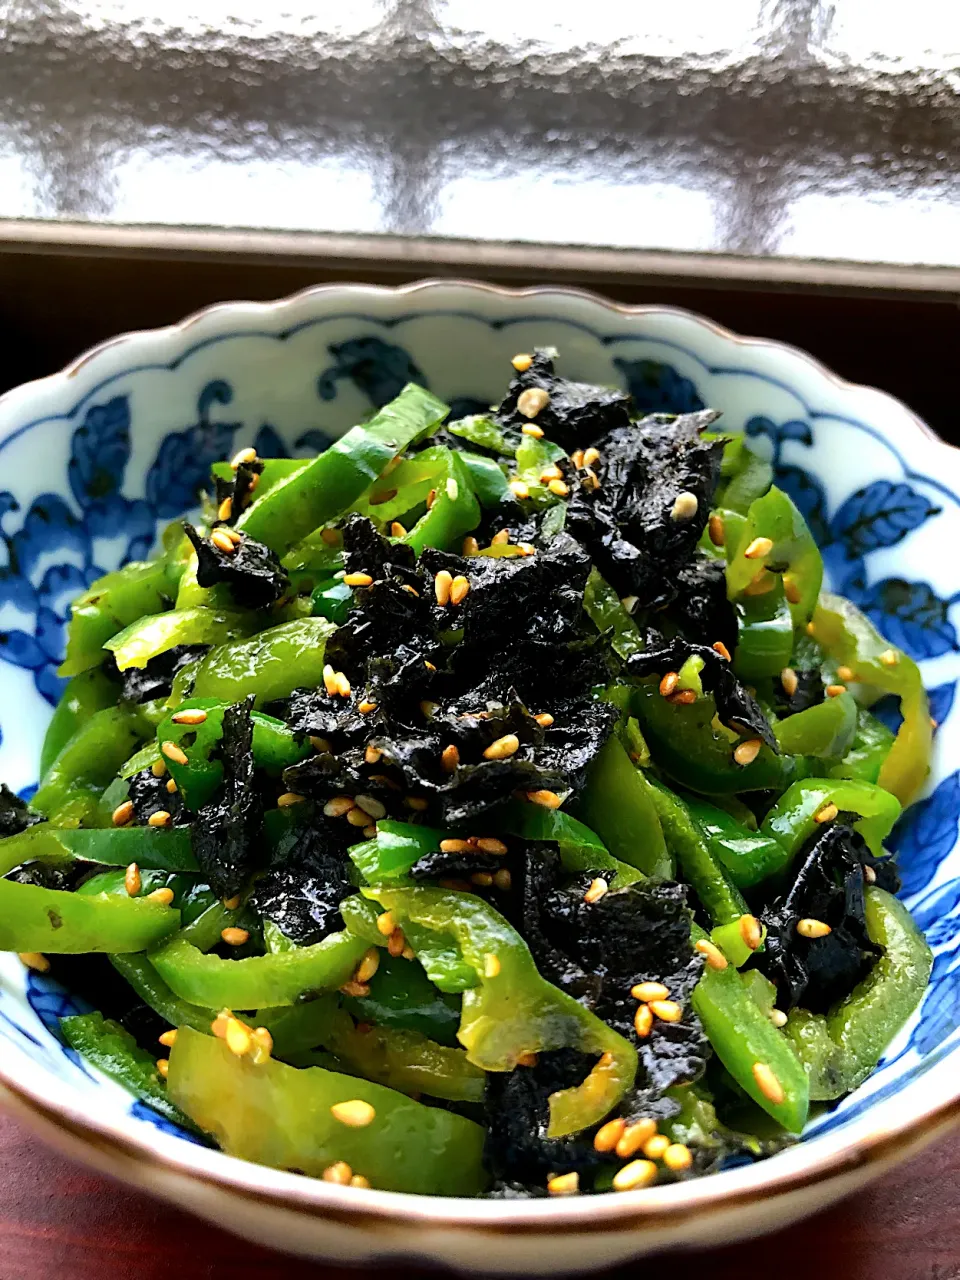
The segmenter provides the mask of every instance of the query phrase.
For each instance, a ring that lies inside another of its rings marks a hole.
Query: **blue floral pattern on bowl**
[[[559,345],[570,375],[628,386],[640,411],[687,411],[713,404],[773,462],[777,481],[801,507],[823,548],[829,584],[858,602],[884,634],[922,663],[940,736],[960,733],[954,708],[960,648],[952,614],[960,598],[960,564],[946,564],[938,549],[960,532],[960,502],[941,476],[911,471],[891,431],[808,399],[807,384],[829,381],[822,372],[791,385],[748,343],[722,364],[711,353],[719,345],[706,324],[663,311],[619,321],[596,304],[566,303],[561,315],[477,299],[474,308],[403,304],[399,295],[392,305],[339,310],[323,305],[287,327],[210,325],[194,342],[184,330],[172,358],[126,363],[114,352],[111,372],[38,417],[6,410],[0,433],[9,488],[0,493],[0,536],[7,551],[0,592],[0,767],[24,791],[31,789],[44,707],[56,702],[70,600],[101,573],[146,554],[166,522],[191,511],[212,463],[249,442],[264,456],[289,456],[321,448],[411,380],[430,387],[462,413],[479,411],[502,391],[510,354],[538,342]],[[960,773],[937,764],[928,795],[904,816],[890,840],[903,868],[903,894],[936,952],[933,977],[922,1007],[874,1075],[858,1092],[809,1126],[810,1137],[840,1130],[929,1070],[956,1048],[960,1037]],[[18,1052],[66,1087],[81,1089],[91,1108],[125,1108],[132,1120],[177,1133],[176,1127],[113,1088],[62,1043],[56,1018],[77,1007],[59,985],[33,973],[25,977],[10,957],[0,960],[0,1054]]]

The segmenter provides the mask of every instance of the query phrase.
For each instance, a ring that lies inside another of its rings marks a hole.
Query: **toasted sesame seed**
[[[796,932],[807,939],[816,939],[828,936],[832,931],[831,926],[823,921],[811,918],[804,918],[797,921]]]
[[[233,500],[231,496],[227,496],[220,504],[218,508],[217,517],[219,521],[228,521],[231,519],[233,510]]]
[[[530,495],[529,487],[523,480],[515,479],[510,481],[509,486],[515,497],[522,499],[527,499]]]
[[[157,759],[151,766],[151,772],[154,777],[161,778],[167,773],[167,767],[165,761],[162,759]]]
[[[211,1032],[216,1038],[224,1039],[229,1021],[232,1016],[230,1010],[226,1009],[220,1011],[211,1023]]]
[[[326,692],[330,696],[335,696],[337,692],[337,686],[336,673],[331,664],[327,663],[322,670],[322,677]]]
[[[207,718],[207,711],[201,708],[185,708],[174,713],[171,718],[173,723],[184,725],[198,725],[204,723]]]
[[[755,951],[760,946],[762,939],[762,931],[760,923],[753,914],[744,914],[739,919],[739,932],[744,943],[751,951]]]
[[[188,758],[185,752],[175,743],[168,740],[161,743],[161,753],[169,760],[176,764],[183,765],[188,764]]]
[[[826,690],[825,690],[828,697],[836,697],[845,692],[846,692],[846,686],[841,683],[827,685]]]
[[[429,801],[424,797],[409,795],[404,798],[403,802],[405,806],[416,812],[425,812],[429,807]]]
[[[889,666],[894,666],[898,664],[899,660],[899,655],[896,650],[889,648],[879,655],[879,660],[882,665]]]
[[[562,497],[566,497],[569,493],[569,486],[561,479],[550,479],[547,487],[555,496]]]
[[[177,1029],[174,1028],[166,1031],[158,1037],[158,1042],[165,1047],[170,1048],[174,1045],[177,1037]]]
[[[584,895],[584,901],[589,904],[595,903],[605,896],[609,888],[607,881],[601,878],[594,878]]]
[[[570,456],[574,467],[581,470],[584,466],[585,453],[583,449],[576,449]]]
[[[520,745],[518,737],[513,734],[508,734],[499,738],[489,745],[483,752],[484,758],[488,760],[499,760],[513,756],[518,750]]]
[[[365,838],[370,839],[374,839],[377,834],[377,828],[375,823],[370,823],[361,829]]]
[[[373,583],[373,576],[364,572],[354,572],[345,575],[343,579],[344,584],[351,587],[368,586]]]
[[[492,855],[499,856],[503,856],[507,854],[508,848],[506,844],[498,838],[492,837],[482,837],[475,841],[476,848],[481,852]]]
[[[112,815],[112,821],[114,826],[124,826],[132,820],[135,812],[133,802],[128,799],[116,807]]]
[[[670,995],[669,989],[664,984],[653,981],[646,981],[633,986],[630,993],[632,997],[646,1003],[656,1000],[667,1000]]]
[[[249,1028],[236,1017],[229,1017],[227,1021],[225,1032],[225,1040],[230,1051],[236,1056],[241,1057],[248,1053],[252,1046],[252,1041]]]
[[[347,822],[351,825],[360,828],[367,826],[369,822],[369,817],[363,809],[356,805],[348,811],[346,815]]]
[[[662,697],[666,698],[672,695],[676,690],[679,680],[679,676],[677,672],[673,671],[668,671],[662,678],[659,684],[659,692]]]
[[[448,477],[445,483],[445,488],[447,496],[451,501],[456,501],[459,495],[459,486],[457,480],[452,477]]]
[[[449,598],[452,605],[460,605],[470,591],[470,582],[464,575],[459,575],[452,579]]]
[[[425,669],[432,673],[436,673],[437,669],[436,665],[428,660],[424,660],[424,665]]]
[[[339,696],[345,697],[349,697],[351,693],[351,686],[349,680],[343,672],[337,672],[335,676],[336,687],[336,691]]]
[[[503,868],[495,873],[493,877],[494,886],[499,890],[506,892],[512,888],[512,875],[509,869]]]
[[[124,884],[126,892],[131,897],[136,896],[140,893],[142,886],[142,879],[138,865],[134,862],[127,866],[124,879]]]
[[[639,597],[635,595],[629,595],[621,598],[620,602],[622,607],[628,615],[633,615],[639,601]]]
[[[298,793],[288,792],[280,795],[277,800],[277,808],[283,808],[289,807],[305,802],[305,797]]]
[[[696,695],[694,691],[689,689],[684,689],[677,691],[670,696],[669,701],[675,705],[692,705],[696,700]]]
[[[721,971],[728,967],[728,962],[722,951],[712,942],[702,938],[695,945],[695,950],[704,955],[707,964],[710,968]]]
[[[390,527],[390,536],[397,538],[404,538],[407,534],[407,530],[403,524],[398,521],[392,521]]]
[[[398,927],[393,931],[388,939],[387,948],[389,955],[395,958],[400,957],[407,944],[405,936],[402,929]]]
[[[801,603],[802,595],[800,588],[793,578],[786,574],[783,578],[784,593],[788,603],[795,604]]]
[[[158,1074],[163,1078],[167,1077],[169,1070],[169,1060],[165,1058],[157,1059],[156,1066]]]
[[[663,1162],[666,1167],[675,1172],[683,1171],[690,1168],[692,1164],[692,1155],[689,1148],[685,1144],[679,1143],[671,1143],[662,1155]]]
[[[455,772],[459,764],[459,753],[458,749],[454,744],[450,744],[441,752],[441,766],[444,772],[449,773]]]
[[[436,489],[431,489],[428,493],[426,499],[426,506],[429,511],[432,508],[436,501],[437,495]]]
[[[661,1158],[670,1144],[670,1139],[664,1135],[657,1133],[652,1136],[644,1145],[643,1149],[644,1155],[651,1159],[656,1160]]]
[[[378,932],[385,937],[389,937],[397,927],[397,922],[396,917],[392,911],[385,911],[378,916],[376,921]]]
[[[651,1034],[653,1023],[653,1014],[649,1005],[645,1004],[641,1004],[637,1009],[634,1016],[634,1029],[638,1037],[645,1038]]]
[[[254,1046],[252,1055],[254,1063],[259,1064],[269,1058],[273,1049],[273,1037],[266,1027],[258,1027],[250,1034]]]
[[[579,1190],[579,1174],[575,1171],[559,1175],[555,1175],[548,1179],[547,1184],[548,1193],[552,1196],[562,1197],[578,1194]]]
[[[533,362],[533,356],[527,353],[519,353],[512,358],[511,363],[516,371],[522,373],[527,371],[531,366]]]
[[[237,452],[231,461],[230,465],[233,470],[237,470],[242,465],[252,463],[257,460],[257,456],[256,449],[252,447],[247,447]]]
[[[356,805],[377,822],[386,817],[386,809],[382,802],[375,797],[364,794],[358,794],[355,798]]]
[[[797,690],[799,681],[797,673],[792,667],[786,667],[781,670],[780,676],[781,686],[788,697],[793,697]]]
[[[773,540],[767,537],[760,536],[753,539],[743,553],[745,558],[750,559],[761,559],[767,555],[772,551],[774,545]]]
[[[749,597],[754,597],[767,594],[775,588],[777,577],[765,568],[761,568],[753,579],[744,589],[743,594]]]
[[[484,965],[483,976],[488,979],[496,978],[500,974],[501,968],[501,963],[498,957],[492,953],[487,953],[484,957]]]
[[[546,389],[535,387],[524,390],[518,397],[516,407],[518,412],[528,419],[535,418],[550,402],[550,396]]]
[[[239,908],[241,901],[240,895],[238,894],[222,900],[222,905],[228,910],[236,910]]]
[[[166,789],[168,793],[175,794],[178,790],[177,784],[174,778],[170,777],[166,783]]]
[[[537,723],[542,727],[546,728],[552,726],[554,723],[554,716],[549,713],[541,713],[534,717]]]
[[[780,1081],[768,1064],[761,1062],[754,1062],[752,1069],[752,1074],[759,1090],[768,1100],[776,1105],[782,1103],[785,1099],[785,1092]]]
[[[730,662],[732,660],[728,647],[721,641],[716,641],[711,647],[716,652],[726,661]]]
[[[593,1144],[596,1151],[604,1153],[613,1151],[623,1134],[626,1127],[626,1121],[622,1118],[615,1118],[601,1126],[594,1137]]]
[[[357,998],[362,998],[370,994],[370,987],[366,984],[360,983],[352,979],[341,985],[340,990],[343,994]]]
[[[463,853],[470,852],[473,847],[468,840],[456,838],[448,838],[441,840],[439,847],[441,852],[448,853]]]
[[[249,939],[249,931],[238,927],[228,926],[221,930],[220,936],[224,943],[231,946],[240,946],[246,943]]]
[[[347,796],[338,796],[325,803],[323,812],[326,816],[335,818],[345,816],[354,806],[354,802],[352,798]]]
[[[615,1145],[615,1152],[618,1157],[627,1159],[633,1156],[645,1146],[656,1133],[657,1129],[657,1122],[647,1116],[627,1125],[624,1128]]]
[[[823,824],[833,821],[838,815],[839,810],[836,804],[832,802],[828,802],[821,807],[814,815],[814,821],[819,824]]]
[[[670,515],[671,520],[675,522],[692,520],[696,515],[700,504],[696,495],[688,491],[682,491],[676,498],[671,508]]]
[[[401,952],[401,957],[410,962],[416,958],[416,954],[413,948],[407,943],[403,948]]]
[[[543,438],[545,433],[542,428],[531,422],[524,424],[521,428],[522,433],[530,437],[537,439]]]
[[[842,665],[837,668],[837,674],[838,680],[844,683],[848,683],[854,681],[854,671],[848,666]]]
[[[367,699],[360,701],[357,708],[360,714],[365,715],[370,714],[377,708],[377,703]]]
[[[342,536],[338,529],[332,528],[325,528],[321,534],[321,538],[324,543],[331,546],[339,546],[342,542]]]
[[[479,552],[480,548],[476,538],[469,534],[463,541],[462,546],[462,556],[467,557],[476,556]]]
[[[555,792],[545,789],[540,790],[525,792],[527,801],[549,809],[556,809],[560,807],[562,803],[561,797]]]
[[[677,1002],[670,1000],[654,1000],[649,1002],[648,1006],[656,1017],[663,1021],[671,1023],[679,1022],[682,1017],[682,1008]]]
[[[783,1011],[775,1008],[770,1010],[769,1014],[770,1020],[776,1028],[781,1028],[786,1025],[789,1016]]]
[[[331,1106],[330,1111],[334,1118],[348,1127],[357,1128],[365,1127],[374,1121],[376,1114],[375,1108],[367,1101],[359,1099],[351,1099]]]
[[[168,811],[162,810],[158,810],[151,814],[148,819],[148,825],[152,827],[165,827],[170,825],[172,821],[172,816]]]
[[[709,517],[708,524],[708,532],[710,539],[716,547],[723,547],[725,544],[725,527],[723,519],[718,515],[714,513]]]
[[[740,743],[733,753],[733,759],[738,765],[746,766],[753,762],[757,757],[762,745],[761,739],[753,739]]]
[[[230,537],[223,531],[219,529],[215,529],[210,536],[210,541],[217,549],[226,554],[234,554],[236,550],[236,545]]]
[[[18,957],[25,967],[40,973],[45,973],[49,971],[50,967],[50,962],[46,956],[38,952],[18,952]]]
[[[451,589],[453,581],[453,576],[446,570],[441,570],[436,575],[434,581],[435,596],[438,604],[444,606],[448,604],[450,600]]]
[[[537,1066],[539,1059],[537,1053],[532,1051],[524,1051],[517,1056],[516,1065],[521,1067],[530,1068]]]
[[[440,708],[438,703],[428,700],[422,700],[419,704],[419,709],[426,719],[430,719],[437,714]]]
[[[621,1192],[643,1188],[654,1182],[657,1176],[657,1167],[651,1160],[635,1160],[621,1168],[614,1176],[612,1180],[612,1186],[615,1191]]]
[[[865,881],[870,884],[874,884],[877,878],[875,869],[871,866],[867,864],[863,864],[863,873]]]
[[[510,539],[509,531],[507,529],[503,529],[493,536],[490,544],[491,546],[506,545],[509,543]]]
[[[478,872],[471,875],[470,880],[473,885],[486,888],[493,886],[493,875],[487,872]]]
[[[380,749],[370,744],[365,747],[364,757],[365,763],[372,765],[377,764],[381,758],[383,753]]]
[[[397,488],[389,488],[387,489],[378,491],[372,494],[369,500],[370,505],[382,505],[393,500],[397,495]]]
[[[324,1169],[321,1176],[323,1180],[333,1184],[345,1186],[349,1185],[354,1175],[351,1168],[346,1162],[338,1161]]]
[[[349,1184],[352,1188],[358,1188],[369,1189],[371,1185],[368,1179],[362,1175],[354,1174],[351,1178]]]
[[[243,534],[235,529],[225,527],[221,530],[236,546],[241,544],[243,540]]]
[[[583,454],[582,465],[585,467],[591,467],[597,464],[601,458],[601,452],[596,448],[592,446],[586,449]]]

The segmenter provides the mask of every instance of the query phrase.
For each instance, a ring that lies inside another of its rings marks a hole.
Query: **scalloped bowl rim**
[[[0,1061],[0,1094],[50,1140],[61,1125],[70,1155],[84,1156],[133,1181],[129,1160],[161,1165],[171,1174],[205,1182],[244,1201],[254,1196],[276,1205],[372,1228],[390,1222],[407,1229],[427,1226],[520,1233],[589,1231],[679,1225],[687,1218],[801,1190],[819,1182],[836,1180],[871,1163],[878,1169],[900,1161],[960,1121],[960,1081],[952,1067],[960,1044],[904,1088],[915,1100],[910,1112],[904,1112],[902,1095],[882,1100],[843,1129],[815,1137],[764,1161],[699,1179],[614,1195],[514,1202],[438,1197],[342,1187],[237,1159],[154,1130],[142,1137],[138,1127],[87,1113],[45,1090],[36,1067]],[[310,307],[314,299],[332,295],[371,299],[405,298],[440,291],[480,293],[507,300],[566,298],[623,318],[669,315],[692,327],[706,329],[723,342],[760,350],[789,370],[799,366],[851,402],[869,400],[868,408],[895,417],[929,456],[939,452],[960,480],[960,450],[941,440],[912,410],[887,392],[840,378],[809,353],[777,340],[740,336],[711,320],[679,307],[620,304],[587,290],[554,285],[512,289],[469,280],[437,278],[394,287],[344,283],[317,285],[272,302],[225,302],[202,308],[172,326],[126,332],[93,346],[56,373],[12,388],[0,397],[0,428],[10,412],[58,390],[88,366],[121,349],[174,350],[187,330],[219,327],[222,321],[293,314]],[[181,1199],[173,1189],[160,1182],[147,1188],[173,1201]]]

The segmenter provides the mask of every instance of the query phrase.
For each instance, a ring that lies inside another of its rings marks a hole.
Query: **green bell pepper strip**
[[[710,938],[722,951],[730,964],[740,970],[754,954],[754,949],[749,946],[743,934],[740,921],[734,920],[714,927],[710,933]],[[762,951],[767,936],[766,925],[760,925],[761,940],[756,949]]]
[[[44,822],[0,841],[0,874],[31,861],[66,862],[76,860],[106,865],[125,867],[134,861],[142,868],[176,871],[197,871],[198,867],[192,854],[189,827],[179,827],[168,830],[146,827],[116,827],[108,829],[62,829]]]
[[[848,811],[861,815],[854,827],[863,837],[872,853],[878,857],[883,856],[882,842],[889,835],[901,812],[901,806],[896,797],[879,787],[858,780],[807,778],[795,782],[768,813],[761,826],[761,834],[773,837],[785,850],[781,870],[787,868],[802,846],[819,829],[814,816],[824,805],[833,802],[841,812]]]
[[[774,580],[772,589],[764,594],[740,597],[735,603],[738,625],[738,638],[733,665],[738,676],[747,681],[754,681],[776,676],[789,665],[794,639],[794,621],[784,591],[782,581]]]
[[[450,433],[466,440],[470,443],[505,457],[514,457],[516,453],[516,446],[510,443],[502,430],[491,417],[481,414],[468,416],[445,425]]]
[[[210,1034],[212,1021],[216,1015],[213,1010],[188,1003],[179,999],[162,979],[144,955],[110,955],[110,961],[113,966],[130,985],[142,1001],[174,1027],[188,1026],[203,1033]]]
[[[471,894],[429,889],[390,889],[382,887],[363,891],[395,915],[406,932],[406,921],[454,936],[467,963],[475,969],[481,984],[464,992],[459,1037],[470,1062],[486,1071],[514,1070],[522,1053],[570,1047],[601,1056],[582,1084],[552,1094],[548,1138],[564,1137],[595,1124],[618,1104],[635,1079],[638,1058],[632,1046],[582,1005],[541,978],[524,939],[489,905]]]
[[[773,482],[774,472],[770,463],[752,451],[741,435],[730,440],[725,447],[721,468],[721,482],[716,497],[716,506],[724,507],[746,515],[752,502],[766,494]]]
[[[179,611],[200,606],[219,611],[230,612],[236,608],[229,589],[224,582],[208,588],[201,587],[197,581],[198,557],[194,551],[187,561],[179,583],[174,609]]]
[[[352,588],[348,586],[340,579],[328,578],[313,589],[311,596],[311,610],[312,616],[325,618],[339,626],[346,622],[353,599],[354,593]]]
[[[39,772],[42,778],[56,757],[76,731],[96,712],[114,706],[118,701],[120,690],[118,683],[106,676],[100,668],[93,668],[73,677],[64,691],[49,723],[44,739],[40,757]]]
[[[261,459],[262,467],[255,492],[258,498],[262,497],[278,484],[297,474],[309,465],[310,459],[272,458]],[[236,475],[229,461],[217,461],[212,464],[211,471],[215,477],[232,483]]]
[[[712,859],[719,863],[733,885],[742,890],[760,883],[781,868],[783,863],[783,849],[780,843],[771,836],[747,829],[729,813],[696,796],[685,795],[682,803],[700,830]]]
[[[562,869],[572,876],[586,871],[611,872],[610,887],[619,888],[646,878],[638,869],[613,857],[597,835],[586,825],[560,809],[552,810],[525,801],[511,801],[497,812],[495,821],[499,832],[529,840],[544,840],[558,843]]]
[[[932,967],[932,956],[928,945],[905,907],[895,898],[875,886],[866,887],[866,926],[871,940],[883,948],[883,952],[870,972],[845,999],[823,1016],[800,1009],[791,1012],[785,1029],[809,1075],[811,1099],[827,1101],[838,1098],[858,1087],[872,1072],[886,1049],[924,997]]]
[[[202,942],[208,938],[200,938],[197,946],[184,932],[150,954],[151,963],[176,995],[191,1004],[214,1008],[248,1009],[292,1005],[307,993],[335,990],[350,978],[366,948],[362,940],[347,933],[334,933],[315,945],[285,952],[228,961],[202,951]]]
[[[784,754],[823,758],[836,761],[843,758],[853,745],[858,725],[858,708],[853,696],[847,691],[835,697],[826,699],[821,703],[786,717],[775,724],[774,732],[781,750]]]
[[[179,1033],[170,1055],[168,1089],[170,1098],[205,1131],[211,1133],[225,1152],[255,1163],[320,1177],[328,1166],[341,1160],[379,1189],[433,1195],[475,1195],[487,1183],[481,1159],[484,1136],[482,1127],[454,1113],[422,1104],[384,1086],[317,1067],[296,1069],[271,1058],[260,1064],[235,1056],[223,1041],[185,1028]],[[375,1120],[361,1128],[338,1122],[330,1108],[350,1100],[364,1100],[374,1108]]]
[[[481,505],[488,508],[496,507],[507,494],[509,490],[508,482],[502,467],[494,460],[469,451],[464,451],[457,454],[468,473],[473,490]]]
[[[854,740],[841,760],[830,768],[829,777],[850,778],[876,784],[883,766],[895,741],[895,734],[865,708],[859,708]]]
[[[435,478],[435,498],[432,505],[401,540],[413,548],[418,556],[426,547],[460,552],[463,537],[480,523],[481,510],[473,491],[470,475],[459,454],[445,449],[446,457]]]
[[[122,780],[128,780],[140,772],[150,767],[162,757],[156,739],[146,742],[143,747],[137,750],[121,767],[118,772],[118,778]]]
[[[772,487],[765,495],[751,503],[746,520],[736,539],[731,540],[732,522],[725,521],[727,540],[726,547],[728,560],[726,572],[728,595],[732,601],[743,597],[745,590],[765,566],[778,574],[787,576],[797,598],[789,603],[795,626],[804,625],[811,617],[822,585],[823,571],[822,557],[803,516],[789,497],[778,488]],[[757,558],[747,558],[745,553],[759,537],[771,539],[773,546],[769,552]]]
[[[342,1014],[324,1041],[342,1064],[362,1077],[406,1094],[417,1095],[421,1093],[451,1101],[481,1103],[484,1095],[485,1073],[469,1061],[464,1050],[441,1045],[414,1031],[375,1026],[363,1029],[356,1027],[348,1016]]]
[[[479,984],[475,970],[464,958],[454,939],[411,922],[406,925],[404,930],[406,938],[431,983],[444,993],[455,995]],[[381,912],[373,902],[367,900],[358,894],[348,898],[341,904],[340,911],[347,930],[370,946],[387,947],[387,940],[377,929],[377,919]]]
[[[806,1072],[791,1044],[756,1004],[737,969],[730,965],[721,970],[706,966],[692,995],[692,1004],[719,1059],[741,1087],[761,1108],[791,1132],[800,1133],[808,1117],[809,1092]],[[761,1089],[754,1074],[754,1064],[763,1064],[773,1073],[783,1092],[783,1100],[775,1103]],[[694,942],[706,939],[707,935],[695,923],[691,929]]]
[[[442,446],[434,445],[422,450],[391,468],[378,484],[363,493],[353,507],[356,512],[369,518],[380,527],[386,529],[393,521],[409,519],[409,513],[425,506],[431,490],[437,490],[449,473],[449,456],[451,451]]]
[[[179,645],[218,645],[250,635],[262,623],[257,614],[197,607],[177,609],[150,617],[142,617],[109,639],[104,646],[112,652],[119,670],[123,671],[131,667],[143,668],[154,657]]]
[[[366,881],[373,884],[389,881],[403,881],[412,866],[423,856],[439,850],[440,842],[448,833],[436,829],[385,819],[378,822],[376,838],[351,847],[348,852],[351,859]]]
[[[879,772],[878,785],[890,792],[905,806],[915,799],[928,774],[933,741],[928,701],[919,669],[913,660],[886,641],[855,605],[840,597],[823,592],[813,617],[814,636],[826,653],[838,664],[850,667],[857,682],[900,697],[903,720],[895,741]]]
[[[644,640],[636,623],[627,612],[616,593],[595,568],[591,568],[584,593],[583,608],[601,634],[609,635],[611,646],[620,657],[626,658],[645,649]]]
[[[306,466],[273,486],[245,510],[235,527],[282,555],[316,529],[352,506],[368,486],[375,482],[393,458],[441,422],[449,408],[423,388],[411,383],[392,401],[380,409],[365,425],[356,426]]]
[[[169,1098],[166,1085],[158,1073],[156,1058],[138,1046],[133,1036],[117,1022],[104,1018],[100,1012],[91,1013],[60,1018],[60,1026],[67,1043],[89,1063],[121,1085],[166,1118],[196,1133],[202,1132]]]
[[[699,826],[682,800],[661,783],[648,779],[649,790],[670,850],[683,876],[691,885],[714,923],[721,924],[736,921],[749,912],[749,907],[718,858],[714,856]]]
[[[612,736],[590,764],[585,784],[575,804],[576,815],[599,836],[613,857],[638,869],[648,876],[668,878],[673,874],[672,861],[667,849],[655,802],[648,779],[634,766],[617,737]]]
[[[117,706],[97,711],[85,720],[62,748],[43,777],[39,788],[30,802],[36,812],[52,817],[59,812],[77,789],[99,791],[108,784],[146,735],[146,725],[136,710]]]
[[[326,642],[337,628],[324,618],[302,618],[264,631],[248,640],[218,647],[206,655],[197,672],[193,695],[198,698],[214,698],[235,704],[251,693],[256,695],[257,704],[287,696],[298,687],[315,688],[322,684]]]
[[[176,712],[170,713],[157,727],[157,744],[172,741],[187,754],[187,764],[165,758],[166,767],[176,782],[184,803],[191,811],[197,811],[212,798],[223,780],[223,763],[216,755],[222,736],[223,716],[229,704],[211,698],[191,698],[183,703]],[[276,777],[287,767],[298,762],[311,754],[312,749],[308,741],[298,742],[290,729],[281,721],[255,711],[252,715],[253,731],[252,749],[255,764]],[[175,723],[174,716],[187,709],[205,710],[207,718],[199,725]]]
[[[738,739],[731,737],[730,732],[715,723],[716,709],[712,696],[705,696],[688,705],[673,704],[659,694],[657,682],[639,682],[632,688],[630,706],[639,723],[655,763],[675,781],[689,790],[705,794],[739,793],[752,790],[783,789],[798,774],[797,758],[777,755],[764,744],[753,762],[743,767],[735,762],[733,754]]]
[[[127,627],[148,615],[157,614],[170,608],[176,595],[178,574],[165,559],[142,562],[134,562],[97,580],[71,605],[71,620],[68,627],[66,656],[58,672],[61,676],[74,676],[103,662],[106,643]]]
[[[377,971],[369,982],[369,996],[343,997],[343,1006],[359,1020],[381,1026],[416,1032],[440,1044],[451,1046],[456,1045],[456,1034],[460,1018],[460,1000],[440,992],[429,980],[419,963],[383,954]]]

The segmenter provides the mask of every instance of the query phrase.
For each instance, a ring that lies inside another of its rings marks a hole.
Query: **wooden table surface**
[[[363,1273],[300,1261],[258,1248],[63,1159],[11,1118],[0,1113],[0,1280],[219,1280],[304,1280],[323,1276],[331,1280],[362,1280]],[[773,1275],[774,1280],[946,1280],[960,1280],[960,1137],[945,1140],[864,1192],[807,1222],[746,1245],[672,1258],[662,1274],[672,1280],[744,1280]],[[616,1275],[636,1277],[638,1268],[625,1268]]]

